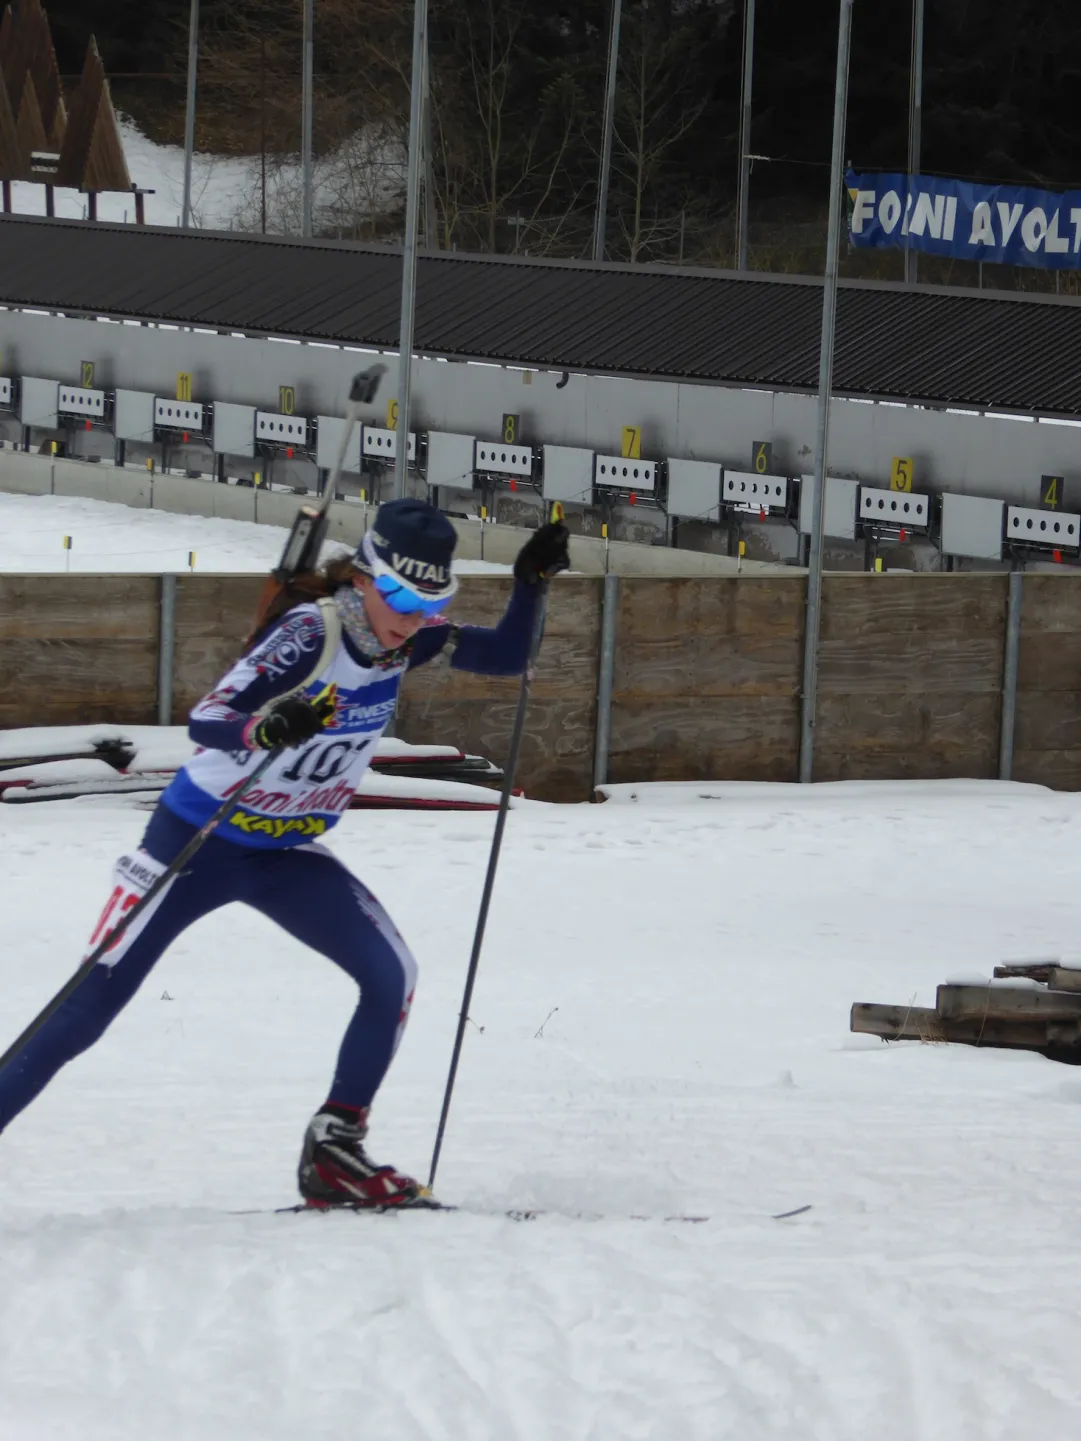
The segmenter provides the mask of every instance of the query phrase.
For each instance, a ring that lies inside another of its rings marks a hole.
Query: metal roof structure
[[[802,392],[817,390],[822,288],[820,279],[660,266],[637,266],[444,253],[422,253],[418,263],[415,349],[422,354],[552,369]],[[398,343],[401,252],[389,246],[0,216],[0,304],[391,349]],[[1081,416],[1081,300],[849,280],[841,283],[834,365],[835,394],[1050,415]]]

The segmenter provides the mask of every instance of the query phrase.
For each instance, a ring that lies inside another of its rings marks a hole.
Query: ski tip
[[[778,1220],[789,1219],[806,1213],[812,1210],[812,1204],[806,1204],[799,1207],[779,1213],[772,1214],[772,1219]]]

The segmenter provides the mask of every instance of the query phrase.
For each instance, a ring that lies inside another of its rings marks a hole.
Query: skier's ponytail
[[[343,586],[349,584],[356,573],[352,555],[340,555],[324,563],[318,570],[301,572],[283,583],[269,577],[260,599],[252,629],[245,643],[245,649],[249,649],[283,616],[293,607],[327,597]]]

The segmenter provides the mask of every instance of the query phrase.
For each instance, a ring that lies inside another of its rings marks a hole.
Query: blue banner
[[[857,175],[850,171],[846,177],[850,206],[850,241],[855,247],[908,247],[917,251],[954,258],[1058,269],[1081,268],[1081,191],[1058,193],[1016,186],[987,186],[954,180],[899,174]]]

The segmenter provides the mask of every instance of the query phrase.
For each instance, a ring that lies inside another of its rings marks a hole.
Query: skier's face
[[[422,613],[403,615],[396,612],[383,601],[375,587],[369,583],[368,578],[361,575],[354,578],[354,584],[363,594],[366,615],[379,644],[390,650],[396,649],[415,634],[423,623],[424,617]]]

